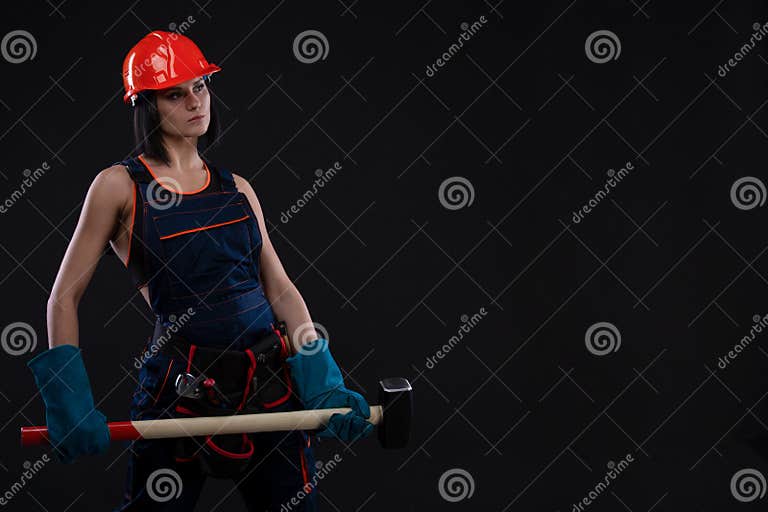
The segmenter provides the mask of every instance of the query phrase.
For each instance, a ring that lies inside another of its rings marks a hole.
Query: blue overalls
[[[181,417],[190,412],[179,406],[179,392],[175,383],[177,376],[196,372],[189,360],[195,350],[226,349],[239,358],[246,352],[255,366],[254,342],[275,331],[277,320],[263,291],[259,275],[259,261],[262,239],[255,215],[246,196],[237,190],[231,172],[205,163],[207,177],[205,185],[198,190],[186,193],[172,191],[156,181],[152,170],[142,157],[122,161],[135,184],[132,222],[127,265],[136,288],[148,285],[151,308],[156,317],[155,331],[134,363],[139,369],[138,384],[132,397],[130,415],[132,420]],[[131,443],[124,502],[116,511],[192,511],[207,476],[196,460],[204,448],[212,448],[225,456],[242,457],[248,454],[245,471],[233,479],[249,511],[280,510],[283,506],[292,511],[316,511],[315,462],[307,431],[250,433],[242,438],[242,450],[230,451],[189,438],[183,441],[194,443],[188,457],[178,455],[179,439],[138,440]],[[294,393],[290,392],[278,399],[250,404],[250,408],[265,412],[279,412],[303,409]],[[157,349],[170,339],[183,339],[194,346],[190,352]],[[163,477],[178,484],[163,495]],[[287,357],[287,347],[283,344],[281,358]],[[290,375],[286,372],[286,385],[290,388]]]

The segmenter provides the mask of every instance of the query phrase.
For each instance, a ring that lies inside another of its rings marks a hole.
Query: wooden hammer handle
[[[259,432],[270,431],[313,430],[325,427],[331,415],[335,413],[345,414],[351,410],[349,407],[336,408],[222,416],[215,416],[112,422],[107,423],[112,441],[143,439],[152,439]],[[21,427],[21,446],[33,446],[49,442],[47,428],[43,426]],[[370,416],[367,421],[376,425],[381,422],[383,415],[382,407],[378,405],[370,405]]]

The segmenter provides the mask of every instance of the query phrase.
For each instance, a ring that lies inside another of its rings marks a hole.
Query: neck
[[[182,171],[186,169],[195,169],[202,166],[202,160],[199,155],[197,147],[197,137],[169,136],[164,133],[163,142],[168,156],[171,169]]]

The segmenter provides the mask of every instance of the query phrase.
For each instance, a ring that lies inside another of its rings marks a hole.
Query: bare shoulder
[[[120,188],[131,188],[132,182],[133,182],[124,165],[117,164],[106,168],[98,172],[94,179],[94,182],[100,181],[101,186]]]
[[[244,178],[236,173],[232,173],[233,178],[236,186],[239,191],[244,192],[248,190],[252,190],[252,188],[249,181]]]
[[[233,173],[232,174],[237,190],[245,194],[254,210],[259,214],[261,210],[260,205],[257,197],[249,181],[237,174]]]
[[[100,204],[123,209],[133,201],[133,181],[124,166],[119,164],[105,168],[98,172],[91,183],[88,195]]]

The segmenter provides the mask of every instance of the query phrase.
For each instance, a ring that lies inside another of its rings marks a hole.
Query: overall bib
[[[256,217],[245,194],[237,191],[231,172],[205,163],[207,178],[204,187],[184,194],[172,191],[156,181],[151,167],[140,157],[121,161],[134,182],[133,213],[127,265],[135,287],[148,286],[150,305],[156,319],[154,332],[133,364],[139,369],[138,383],[132,397],[130,415],[132,420],[223,414],[290,411],[304,408],[291,390],[290,374],[284,360],[289,354],[286,339],[263,291],[258,269],[262,239]],[[139,440],[129,443],[130,454],[124,501],[117,511],[192,511],[207,476],[232,478],[249,511],[280,511],[283,506],[292,511],[316,511],[315,462],[308,432],[293,431],[178,439]]]

